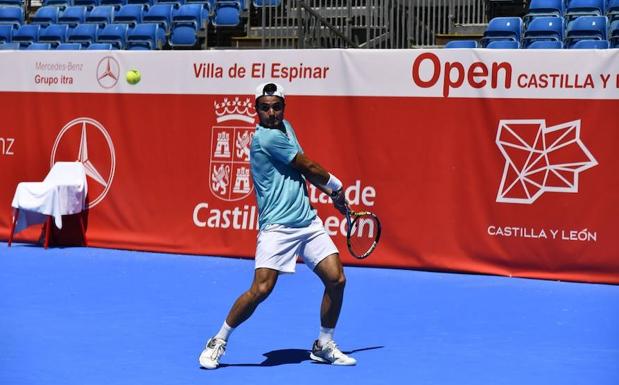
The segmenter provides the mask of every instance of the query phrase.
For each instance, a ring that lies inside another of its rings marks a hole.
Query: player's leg
[[[217,334],[208,341],[205,348],[199,358],[200,365],[204,368],[209,369],[215,369],[219,364],[219,360],[224,353],[229,335],[234,329],[250,317],[261,302],[265,300],[272,291],[277,281],[279,271],[266,268],[259,268],[255,270],[254,277],[250,289],[245,292],[238,297],[228,314],[226,320]]]
[[[219,363],[219,358],[223,355],[228,337],[232,330],[246,320],[252,315],[259,303],[268,297],[276,283],[279,273],[293,273],[295,269],[297,251],[301,242],[298,235],[299,229],[278,225],[271,225],[259,232],[256,248],[255,261],[255,273],[251,287],[236,300],[219,332],[209,340],[206,348],[200,356],[200,365],[206,368],[215,368]]]
[[[267,298],[272,291],[277,281],[279,271],[266,268],[259,268],[255,270],[254,279],[249,290],[242,294],[234,303],[225,321],[230,327],[235,328],[248,319],[253,313],[258,305]]]
[[[340,365],[353,365],[357,362],[354,358],[348,357],[339,350],[333,339],[334,330],[337,323],[342,305],[346,279],[336,246],[324,229],[322,221],[317,218],[306,230],[307,236],[300,250],[300,254],[303,258],[307,266],[315,272],[324,284],[324,290],[320,313],[321,327],[318,340],[314,342],[311,356],[313,360]]]
[[[325,288],[321,305],[321,328],[318,339],[314,343],[310,357],[314,360],[321,362],[337,365],[343,365],[348,366],[356,364],[356,359],[348,356],[341,351],[333,340],[333,336],[342,306],[346,279],[340,259],[338,254],[331,254],[320,262],[314,270],[323,282]]]
[[[321,305],[321,327],[331,329],[335,328],[338,320],[342,305],[346,280],[341,262],[338,254],[331,254],[321,261],[313,271],[319,276],[325,287],[323,298]]]

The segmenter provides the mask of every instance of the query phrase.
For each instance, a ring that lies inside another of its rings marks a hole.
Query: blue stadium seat
[[[606,9],[608,20],[609,18],[609,22],[612,22],[616,20],[619,20],[619,0],[609,0],[607,4],[607,11]]]
[[[482,44],[485,48],[490,41],[501,40],[509,40],[519,42],[521,38],[522,30],[522,21],[520,17],[496,17],[491,19],[484,33],[482,40]]]
[[[68,24],[69,26],[74,27],[84,22],[87,12],[86,6],[68,6],[64,11],[58,18],[58,23],[64,24]]]
[[[66,42],[69,26],[65,24],[51,24],[41,30],[39,36],[39,42],[46,42],[52,44],[53,47],[57,46],[58,44]]]
[[[123,6],[119,10],[115,12],[114,17],[114,23],[124,23],[133,26],[136,24],[142,23],[143,19],[143,4],[128,4]]]
[[[562,17],[537,17],[532,19],[525,29],[523,39],[523,46],[526,48],[532,41],[546,40],[563,41],[563,37],[564,25]]]
[[[97,24],[101,27],[105,25],[113,22],[114,7],[110,5],[103,6],[97,6],[92,9],[85,19],[85,23],[92,23]]]
[[[157,0],[156,3],[157,4],[168,4],[172,5],[174,9],[176,9],[180,8],[181,5],[185,4],[185,0]]]
[[[73,4],[71,0],[43,0],[42,2],[42,6],[55,6],[59,7],[59,9],[63,10],[67,7]]]
[[[258,8],[263,7],[275,7],[280,5],[282,1],[283,0],[253,0],[252,2],[254,6]],[[471,47],[457,47],[460,48],[473,48]]]
[[[161,28],[158,24],[146,23],[138,24],[134,27],[129,29],[127,33],[127,40],[126,49],[131,50],[154,50],[161,49],[163,45],[160,32]]]
[[[202,6],[203,10],[202,9],[203,14],[203,18],[206,22],[207,21],[209,16],[214,8],[213,3],[214,5],[214,0],[212,4],[209,0],[185,0],[185,4],[198,4]]]
[[[533,41],[524,48],[531,49],[562,49],[564,44],[560,41],[541,40],[539,41]]]
[[[54,49],[59,50],[80,50],[82,49],[82,45],[79,43],[61,43]]]
[[[53,6],[43,6],[36,11],[34,16],[31,18],[30,23],[35,24],[39,24],[43,26],[46,26],[50,24],[57,24],[60,13],[59,7]]]
[[[151,6],[155,4],[155,0],[127,0],[127,3],[125,4],[138,4],[143,5],[145,10],[149,9]]]
[[[0,7],[0,24],[7,24],[12,25],[16,28],[24,23],[24,12],[22,8],[18,7]]]
[[[478,48],[479,46],[478,42],[474,40],[452,40],[454,41],[449,41],[445,46],[445,48]]]
[[[108,43],[112,45],[116,49],[125,49],[128,28],[128,24],[115,24],[108,24],[98,32],[97,38],[97,42],[102,43]]]
[[[240,24],[241,5],[237,2],[219,1],[215,3],[214,17],[213,17],[212,24],[216,27],[236,26]]]
[[[22,46],[21,49],[28,50],[50,50],[51,48],[51,44],[49,43],[33,42],[26,46]]]
[[[179,47],[193,47],[198,43],[198,39],[197,35],[198,29],[197,25],[193,22],[185,21],[186,22],[181,21],[177,22],[173,22],[170,35],[169,42],[170,46],[174,48]]]
[[[85,49],[90,50],[110,50],[114,48],[112,44],[108,43],[92,43]]]
[[[581,16],[568,22],[566,29],[565,44],[569,49],[575,41],[582,40],[607,40],[607,20],[605,16]]]
[[[538,17],[546,17],[550,16],[559,17],[563,17],[564,11],[564,0],[531,0],[529,4],[529,8],[526,15],[522,18],[525,24],[529,24],[532,19]]]
[[[209,8],[209,9],[213,7],[214,1],[212,2],[209,0],[184,0],[185,2],[185,4],[199,4],[204,6],[204,4],[208,4],[205,6]]]
[[[608,49],[609,47],[609,42],[606,40],[578,40],[572,45],[568,48],[575,49]]]
[[[204,9],[201,4],[183,4],[177,11],[173,13],[172,20],[172,27],[176,23],[180,22],[184,23],[189,22],[195,22],[197,29],[205,29],[205,22],[203,14]]]
[[[11,42],[14,30],[13,26],[9,25],[0,25],[0,43],[2,43]]]
[[[569,0],[566,7],[565,12],[565,17],[568,22],[580,16],[603,16],[606,14],[605,7],[605,0]]]
[[[22,0],[0,0],[0,6],[12,6],[23,7],[24,5],[24,4]]]
[[[609,32],[608,38],[610,42],[610,48],[619,48],[619,19],[618,19],[616,20],[615,20],[610,23]]]
[[[72,4],[75,6],[86,6],[89,11],[91,10],[98,5],[99,5],[98,2],[100,0],[72,0]]]
[[[0,50],[18,50],[20,45],[19,43],[15,42],[8,42],[0,44]]]
[[[154,23],[159,24],[166,34],[169,33],[172,17],[172,12],[173,6],[170,4],[155,4],[148,9],[143,15],[143,23]]]
[[[80,24],[73,28],[69,30],[67,42],[80,43],[85,48],[92,43],[96,41],[96,37],[98,28],[98,24]]]
[[[99,0],[99,5],[103,6],[105,5],[114,7],[115,11],[117,11],[123,6],[127,4],[126,0]]]
[[[520,48],[520,44],[518,41],[508,40],[493,40],[488,43],[485,48],[492,49],[516,49]]]
[[[40,25],[34,24],[24,24],[17,29],[13,34],[12,41],[15,42],[19,42],[22,48],[34,42],[38,42],[40,30],[41,29]]]

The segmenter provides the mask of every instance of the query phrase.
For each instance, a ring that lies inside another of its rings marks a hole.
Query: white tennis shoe
[[[324,346],[320,346],[318,340],[316,340],[313,345],[312,350],[310,354],[311,359],[319,362],[331,364],[333,365],[348,366],[356,365],[357,361],[353,358],[348,356],[341,351],[333,340],[327,342]]]
[[[220,358],[224,355],[227,342],[225,340],[217,338],[212,338],[208,340],[205,348],[200,355],[199,360],[200,366],[206,369],[214,369],[218,367]]]

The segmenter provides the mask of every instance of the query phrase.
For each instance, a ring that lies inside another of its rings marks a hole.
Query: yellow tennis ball
[[[126,74],[126,79],[129,84],[134,85],[138,83],[141,79],[141,75],[140,71],[133,69],[129,70]]]

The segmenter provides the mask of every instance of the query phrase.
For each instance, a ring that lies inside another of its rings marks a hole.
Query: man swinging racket
[[[310,205],[305,179],[332,197],[334,206],[345,215],[347,206],[341,181],[305,155],[289,122],[284,119],[285,99],[282,87],[275,83],[265,83],[257,87],[255,103],[259,118],[251,148],[251,167],[259,213],[259,230],[255,258],[255,274],[250,288],[235,301],[220,330],[209,340],[199,358],[200,365],[209,370],[217,367],[226,347],[228,339],[233,330],[250,317],[260,303],[266,299],[273,289],[280,273],[294,273],[297,256],[301,256],[307,266],[317,274],[325,286],[320,312],[321,326],[318,339],[314,342],[310,356],[312,360],[335,365],[356,365],[356,360],[343,353],[332,339],[341,308],[346,280],[337,248],[324,229],[322,221]]]

